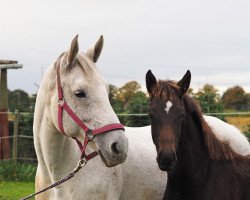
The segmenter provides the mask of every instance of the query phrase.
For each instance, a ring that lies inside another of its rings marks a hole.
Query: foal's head
[[[183,78],[177,83],[170,81],[157,81],[155,77],[149,69],[146,75],[146,85],[150,96],[149,115],[151,119],[152,138],[157,150],[157,161],[160,169],[164,171],[168,171],[173,169],[175,165],[177,160],[176,151],[178,142],[181,132],[181,128],[183,119],[185,115],[185,111],[184,107],[183,96],[187,91],[189,87],[191,79],[190,71],[187,71]]]

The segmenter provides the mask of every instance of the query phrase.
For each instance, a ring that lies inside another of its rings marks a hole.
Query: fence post
[[[17,110],[15,110],[14,116],[15,114],[14,123],[14,127],[13,142],[13,158],[15,165],[17,162],[17,152],[18,136],[18,132],[19,116],[19,111]]]

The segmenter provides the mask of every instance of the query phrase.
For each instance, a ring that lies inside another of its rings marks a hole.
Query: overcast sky
[[[102,54],[97,64],[107,82],[119,86],[131,80],[136,80],[145,88],[145,74],[150,68],[157,78],[178,80],[184,75],[187,69],[191,70],[192,76],[192,82],[191,86],[195,89],[200,88],[207,83],[211,84],[222,91],[229,87],[239,85],[243,87],[246,92],[250,92],[250,0],[244,0],[123,0],[70,0],[45,0],[41,1],[31,0],[0,0],[0,59],[18,60],[23,65],[23,69],[8,71],[8,86],[11,91],[19,88],[34,94],[38,88],[34,85],[40,83],[43,71],[64,51],[68,49],[71,41],[75,35],[79,33],[79,43],[81,51],[85,51],[95,43],[100,35],[104,35],[105,44]]]

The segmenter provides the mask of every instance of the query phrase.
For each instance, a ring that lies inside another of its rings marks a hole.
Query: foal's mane
[[[200,127],[201,127],[205,142],[205,143],[207,147],[208,153],[211,159],[216,161],[221,160],[231,160],[240,157],[236,152],[232,150],[228,143],[219,140],[215,135],[213,131],[209,125],[208,125],[203,116],[202,112],[196,101],[187,95],[186,96],[185,94],[183,99],[189,110],[189,111],[194,118],[197,123],[199,123]]]
[[[212,160],[217,160],[215,161],[224,160],[230,160],[241,157],[241,156],[232,150],[228,143],[218,140],[210,126],[208,125],[204,118],[201,110],[199,106],[196,101],[187,94],[184,94],[183,99],[184,103],[187,107],[188,111],[190,112],[196,123],[200,126],[205,142],[209,156]],[[158,97],[162,99],[173,99],[172,96],[174,94],[181,95],[180,88],[176,83],[176,82],[168,80],[166,81],[159,80],[161,81],[158,81],[152,92],[152,95]]]

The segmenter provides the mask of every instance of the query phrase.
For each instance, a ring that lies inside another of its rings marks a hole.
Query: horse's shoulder
[[[125,133],[130,143],[137,145],[148,145],[152,146],[153,149],[154,147],[152,142],[151,131],[151,126],[146,126],[142,127],[125,127]]]

